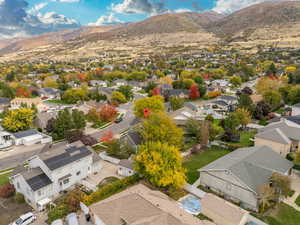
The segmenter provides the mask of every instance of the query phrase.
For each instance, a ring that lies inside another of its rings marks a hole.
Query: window
[[[75,174],[78,176],[82,173],[79,171]]]
[[[64,181],[63,179],[63,184],[65,184],[69,183],[69,179],[65,179]]]
[[[42,195],[42,194],[40,190],[37,192],[39,197],[40,196]]]

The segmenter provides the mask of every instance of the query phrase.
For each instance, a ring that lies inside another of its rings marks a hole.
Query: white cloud
[[[265,2],[267,0],[217,0],[215,8],[212,9],[215,11],[221,13],[231,13],[233,12],[257,3]],[[273,0],[268,0],[271,1]]]
[[[188,9],[181,8],[183,9],[178,9],[174,10],[175,13],[179,13],[192,12],[192,10]]]
[[[87,24],[90,26],[98,26],[108,24],[114,24],[123,23],[123,21],[119,19],[112,13],[111,14],[107,16],[103,16],[99,17],[99,18],[96,22],[92,23]]]
[[[163,1],[159,2],[151,2],[148,0],[123,0],[123,2],[118,4],[112,4],[112,10],[118,13],[129,14],[147,14],[154,15],[166,12],[167,10],[165,9]]]
[[[55,12],[48,12],[44,14],[39,13],[37,16],[42,23],[47,24],[52,24],[56,25],[61,24],[66,25],[77,24],[77,21],[73,19],[67,18],[66,16],[59,14],[58,14]]]
[[[48,4],[47,2],[44,2],[34,5],[30,10],[26,11],[30,14],[38,13],[39,11],[48,5]]]

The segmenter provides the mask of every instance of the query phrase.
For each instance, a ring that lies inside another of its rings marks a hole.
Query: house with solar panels
[[[13,184],[17,192],[23,194],[27,203],[37,210],[42,210],[51,202],[56,198],[64,191],[73,189],[76,184],[81,183],[81,181],[93,173],[99,172],[101,170],[100,157],[88,146],[83,145],[82,142],[78,141],[69,145],[65,143],[61,143],[54,145],[47,145],[37,154],[27,160],[29,167],[19,166],[14,170],[10,180],[11,184]]]

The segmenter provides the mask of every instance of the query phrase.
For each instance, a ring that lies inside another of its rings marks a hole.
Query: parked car
[[[60,219],[58,219],[54,221],[50,224],[53,225],[63,225],[63,221]]]
[[[121,116],[119,117],[115,120],[115,123],[121,123],[119,122],[123,121],[123,117]]]
[[[78,218],[76,213],[71,213],[67,215],[66,220],[68,225],[79,225],[79,223]]]
[[[30,212],[28,213],[27,213],[21,216],[16,220],[11,224],[13,225],[27,225],[35,221],[36,220],[36,216],[31,212]]]

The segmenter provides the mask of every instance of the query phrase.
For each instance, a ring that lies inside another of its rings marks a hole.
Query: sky
[[[264,0],[0,0],[0,39],[6,38],[23,37],[30,36],[61,29],[66,29],[78,27],[82,25],[93,26],[97,25],[121,23],[140,21],[154,15],[166,13],[175,13],[189,11],[196,11],[213,10],[217,12],[227,14],[256,3],[263,2]],[[268,1],[276,1],[274,0],[266,0]]]

